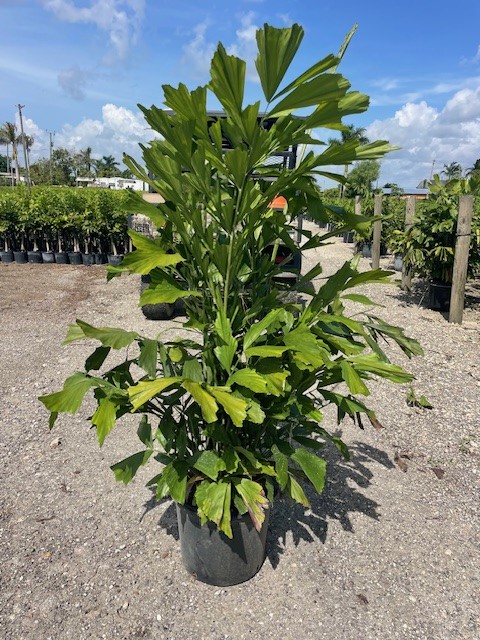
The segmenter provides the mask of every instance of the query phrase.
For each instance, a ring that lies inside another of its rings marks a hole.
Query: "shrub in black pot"
[[[62,390],[40,398],[51,414],[50,427],[60,412],[76,413],[88,391],[93,391],[97,408],[91,417],[100,445],[126,412],[138,414],[140,449],[111,467],[117,479],[128,484],[140,467],[153,460],[161,465],[149,483],[159,499],[169,496],[179,505],[181,534],[193,534],[182,538],[185,566],[202,579],[217,584],[232,584],[248,579],[257,571],[264,558],[265,523],[274,497],[282,492],[307,507],[308,501],[302,485],[307,481],[320,493],[325,485],[326,462],[319,454],[323,442],[333,443],[341,455],[348,457],[347,447],[323,421],[323,407],[334,404],[340,421],[347,415],[358,421],[361,414],[376,424],[375,412],[363,402],[372,376],[402,384],[413,377],[391,361],[380,345],[384,338],[393,339],[408,356],[421,353],[418,343],[373,315],[347,317],[343,299],[372,304],[363,296],[355,296],[351,289],[366,282],[388,282],[389,272],[378,270],[362,273],[357,270],[358,258],[344,264],[336,274],[326,279],[304,307],[285,300],[285,287],[276,279],[282,268],[265,248],[280,241],[296,250],[290,234],[295,216],[307,210],[316,222],[325,223],[333,214],[325,209],[315,176],[333,163],[342,167],[356,159],[382,157],[391,147],[381,140],[364,146],[357,142],[324,147],[306,154],[294,169],[269,165],[266,159],[301,144],[323,145],[308,132],[319,126],[341,127],[342,116],[365,110],[367,97],[349,90],[350,85],[335,69],[341,60],[331,54],[288,83],[283,80],[303,37],[301,26],[278,30],[267,25],[257,32],[258,54],[256,63],[265,100],[263,112],[259,102],[243,106],[246,63],[219,46],[212,60],[210,84],[190,91],[184,85],[164,87],[166,109],[141,107],[148,125],[160,135],[143,149],[145,167],[125,156],[127,166],[163,196],[164,202],[155,207],[134,193],[129,194],[129,210],[147,214],[159,230],[155,240],[129,231],[136,250],[126,255],[119,267],[111,268],[110,278],[125,271],[150,276],[150,285],[141,295],[140,304],[174,303],[182,298],[191,338],[166,341],[148,338],[125,328],[96,328],[78,319],[68,332],[66,342],[95,339],[99,345],[87,360],[85,368],[66,379]],[[336,210],[336,231],[317,235],[304,231],[300,252],[317,247],[338,233],[368,228],[369,220]],[[249,572],[230,573],[226,557],[248,555]],[[321,270],[319,265],[294,282],[295,291],[300,293]],[[206,110],[209,90],[225,111],[213,119]],[[203,532],[209,540],[214,530],[219,549],[204,556]],[[129,349],[122,364],[106,365],[111,351]],[[288,210],[273,210],[269,205],[279,193],[287,199]],[[248,528],[248,542],[237,537],[242,523]]]

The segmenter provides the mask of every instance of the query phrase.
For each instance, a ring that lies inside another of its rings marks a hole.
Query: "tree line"
[[[111,155],[105,155],[98,159],[92,156],[92,147],[87,147],[77,152],[72,152],[65,147],[51,148],[51,155],[47,158],[42,158],[29,165],[29,173],[31,182],[37,185],[75,185],[76,177],[106,177],[119,176],[131,179],[132,175],[128,169],[121,171],[119,162]],[[20,166],[19,153],[24,144],[28,153],[34,142],[33,136],[19,134],[15,123],[5,122],[0,128],[0,145],[6,146],[6,155],[0,155],[0,172],[13,174],[18,183],[20,176],[25,174],[25,169]]]

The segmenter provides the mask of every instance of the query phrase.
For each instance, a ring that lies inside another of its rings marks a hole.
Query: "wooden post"
[[[406,207],[404,229],[406,233],[413,225],[415,213],[416,200],[415,196],[411,195],[407,196],[406,203]],[[406,267],[403,263],[402,270],[401,289],[408,292],[411,291],[411,284],[412,276],[411,269]]]
[[[358,195],[355,196],[354,207],[354,211],[355,215],[361,215],[362,207],[362,197]]]
[[[373,232],[372,253],[372,269],[378,269],[380,265],[380,246],[381,240],[382,220],[380,219],[374,222]],[[374,199],[374,216],[377,217],[382,215],[382,194],[375,194]]]
[[[473,210],[473,196],[460,196],[457,224],[457,235],[455,251],[452,285],[452,289],[450,301],[449,322],[462,324],[464,306],[465,286],[467,277]]]

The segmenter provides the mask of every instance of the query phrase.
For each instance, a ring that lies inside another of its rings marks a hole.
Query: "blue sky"
[[[370,111],[346,121],[365,128],[370,139],[387,139],[403,148],[382,161],[380,183],[395,182],[408,189],[449,163],[457,160],[466,169],[480,156],[480,2],[461,0],[447,6],[430,0],[379,1],[375,0],[312,1],[258,0],[177,0],[0,0],[0,123],[16,120],[15,104],[24,104],[25,130],[34,136],[33,159],[48,156],[48,131],[55,132],[54,145],[77,150],[91,145],[95,157],[111,154],[120,160],[123,151],[137,155],[138,142],[150,138],[136,103],[162,105],[162,85],[183,82],[192,88],[207,81],[209,61],[217,42],[251,62],[255,54],[255,28],[266,22],[280,27],[298,21],[306,30],[295,70],[301,71],[328,53],[336,53],[346,33],[357,22],[359,27],[339,69],[349,80],[353,88],[371,96]],[[251,65],[246,100],[260,99],[260,88]]]

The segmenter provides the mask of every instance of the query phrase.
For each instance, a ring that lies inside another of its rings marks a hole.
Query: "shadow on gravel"
[[[351,519],[351,513],[361,513],[373,519],[378,519],[377,503],[360,492],[369,487],[373,474],[367,465],[373,462],[390,469],[395,467],[393,463],[385,452],[361,442],[355,442],[349,446],[351,459],[348,463],[340,457],[336,449],[324,449],[323,456],[327,462],[327,483],[321,496],[312,489],[304,487],[311,506],[307,509],[286,497],[276,500],[272,511],[267,539],[267,556],[273,568],[277,567],[286,546],[289,531],[296,547],[302,541],[312,542],[316,539],[324,543],[327,537],[329,520],[338,520],[345,531],[354,531]],[[169,535],[178,541],[179,537],[175,504],[169,500],[158,501],[152,488],[152,496],[144,505],[145,509],[142,518],[153,509],[168,502],[170,503],[158,520],[158,524]]]
[[[277,567],[287,543],[287,535],[290,531],[294,545],[298,545],[300,541],[312,542],[316,539],[324,543],[327,537],[329,520],[338,520],[345,531],[354,532],[350,514],[361,513],[378,520],[377,503],[363,494],[359,489],[367,489],[374,474],[368,469],[367,463],[375,462],[389,469],[394,467],[393,463],[383,451],[360,442],[355,442],[349,445],[351,457],[349,463],[339,458],[337,450],[325,450],[323,456],[327,462],[327,481],[323,493],[319,495],[313,489],[305,488],[311,507],[307,509],[287,498],[282,498],[275,503],[267,539],[267,556],[273,567]]]
[[[413,283],[411,292],[402,291],[399,287],[395,292],[386,295],[396,300],[403,306],[413,306],[429,308],[429,298],[428,283],[421,281]],[[480,309],[480,280],[467,282],[465,291],[464,304],[465,309]],[[448,318],[448,312],[441,312],[444,317]]]

